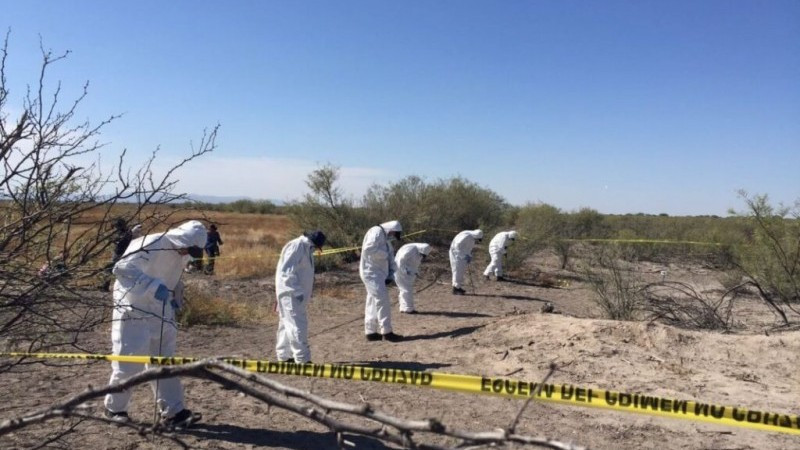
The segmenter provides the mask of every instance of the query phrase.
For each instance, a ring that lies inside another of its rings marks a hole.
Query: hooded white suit
[[[189,221],[164,233],[152,234],[132,240],[122,258],[114,266],[113,273],[116,277],[113,292],[114,305],[112,328],[112,352],[116,355],[136,355],[173,356],[175,351],[177,331],[174,308],[178,308],[182,299],[182,286],[180,279],[184,266],[191,257],[180,255],[177,250],[194,246],[202,248],[206,240],[206,229],[200,221]],[[171,417],[184,409],[182,387],[178,378],[160,379],[155,397],[163,417]],[[111,384],[122,381],[142,370],[142,364],[112,362]],[[131,391],[108,394],[105,398],[105,407],[112,412],[127,412]],[[161,284],[172,292],[166,302],[156,299],[155,294]],[[163,313],[163,336],[161,330]],[[156,383],[151,382],[155,392]]]
[[[497,277],[501,277],[503,275],[503,271],[502,267],[503,257],[507,252],[507,246],[516,239],[517,235],[516,231],[498,232],[489,243],[489,251],[491,260],[484,272],[483,275],[487,277],[491,274],[493,274]]]
[[[452,284],[454,288],[461,288],[464,280],[464,275],[467,269],[467,266],[471,260],[471,254],[476,241],[483,238],[483,232],[479,229],[474,230],[465,230],[456,235],[451,244],[449,252],[452,275]]]
[[[397,269],[395,273],[395,281],[399,290],[399,303],[401,312],[410,312],[415,310],[414,305],[413,292],[414,282],[418,274],[419,266],[424,256],[429,254],[431,250],[431,245],[422,243],[410,243],[402,246],[398,251],[395,258]]]
[[[369,229],[364,238],[362,246],[359,272],[367,292],[365,310],[365,334],[372,334],[376,333],[387,334],[392,332],[391,317],[391,306],[386,281],[392,278],[396,269],[393,249],[388,240],[388,233],[392,231],[403,231],[399,221],[389,221]]]
[[[308,343],[308,323],[306,309],[312,295],[314,278],[313,243],[309,238],[302,236],[287,243],[283,248],[277,265],[275,279],[277,303],[280,320],[277,333],[276,353],[278,361],[285,361],[292,358],[298,363],[305,363],[310,361],[310,349]]]

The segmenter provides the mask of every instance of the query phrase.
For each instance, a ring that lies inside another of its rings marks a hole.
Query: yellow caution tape
[[[367,381],[419,386],[443,390],[538,400],[548,402],[681,419],[760,430],[800,435],[800,415],[777,413],[670,398],[638,393],[633,394],[564,384],[563,385],[502,378],[420,371],[407,369],[381,368],[360,365],[304,364],[221,357],[221,361],[252,372],[345,380]],[[158,365],[177,365],[195,362],[202,358],[48,353],[0,353],[0,357],[101,360]]]
[[[409,237],[428,232],[430,230],[422,230],[418,231],[403,235],[403,237],[404,239]]]
[[[223,259],[238,259],[247,258],[270,257],[279,257],[281,253],[266,253],[262,254],[253,254],[238,256],[219,256],[212,258],[205,258],[208,259],[220,260]],[[324,256],[360,250],[362,246],[353,246],[351,247],[330,248],[318,253],[319,256]],[[427,232],[431,230],[421,230],[405,235],[406,238]]]
[[[358,246],[353,246],[355,247],[350,247],[336,248],[324,250],[321,253],[320,252],[321,256],[325,256],[335,254],[352,251],[358,250],[362,247]]]
[[[589,238],[585,239],[564,239],[564,241],[573,242],[615,243],[659,244],[707,245],[720,246],[725,244],[712,242],[690,241],[659,240],[647,239],[594,239]],[[219,256],[212,258],[216,260],[238,259],[247,258],[272,257],[279,257],[281,253],[264,253],[262,254],[253,254],[237,256]],[[361,250],[361,246],[352,246],[348,247],[330,248],[318,253],[319,256],[326,256],[353,251]],[[404,235],[405,238],[429,232],[440,231],[452,233],[458,233],[457,231],[444,229],[433,228],[414,232]],[[529,240],[531,239],[520,235],[517,237],[522,240]]]

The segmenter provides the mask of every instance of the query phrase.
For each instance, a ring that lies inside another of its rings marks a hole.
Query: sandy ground
[[[318,274],[316,295],[310,307],[312,357],[315,362],[378,364],[382,366],[536,380],[542,379],[552,361],[559,367],[550,381],[628,392],[636,392],[793,414],[800,414],[800,333],[797,326],[777,330],[774,316],[757,298],[745,298],[736,307],[737,326],[731,334],[681,329],[657,323],[603,321],[587,286],[574,273],[558,270],[554,257],[541,254],[511,275],[516,282],[485,281],[473,267],[474,295],[452,296],[449,289],[449,270],[417,297],[418,315],[404,315],[393,309],[395,331],[408,337],[403,343],[366,342],[363,337],[364,290],[358,281],[356,264],[332,273]],[[634,414],[532,402],[524,414],[517,431],[599,449],[681,448],[692,449],[800,449],[800,437]],[[185,384],[188,407],[204,413],[204,423],[178,437],[193,448],[337,448],[332,434],[319,425],[205,381],[189,380]],[[386,412],[411,419],[436,417],[452,428],[486,431],[509,425],[524,401],[384,384],[277,376],[277,380],[342,402],[367,402]],[[110,372],[107,362],[55,368],[38,364],[0,375],[3,398],[0,419],[6,419],[66,397],[88,385],[103,386]],[[180,331],[178,354],[188,356],[222,355],[264,359],[274,358],[275,322],[259,327],[194,327]],[[74,448],[163,448],[174,444],[103,424],[89,422],[78,425],[77,433],[49,445]],[[637,266],[645,276],[657,280],[659,270],[667,269],[670,279],[684,281],[712,294],[721,288],[716,271],[695,265],[641,263]],[[198,277],[189,279],[210,289],[225,289],[248,301],[273,301],[272,276],[241,282],[227,282]],[[68,426],[67,421],[57,420],[0,439],[1,448],[28,448]],[[131,416],[144,423],[152,417],[152,396],[144,386],[135,392]],[[86,349],[103,353],[110,351],[109,333],[105,327],[86,337]],[[426,285],[446,265],[440,260],[426,263],[427,269],[418,287]],[[351,438],[356,449],[392,448],[368,438]],[[530,275],[539,270],[548,277],[570,282],[555,288]],[[544,302],[552,302],[559,314],[539,313]],[[452,445],[456,443],[432,436],[422,441]],[[391,289],[395,304],[398,291]]]

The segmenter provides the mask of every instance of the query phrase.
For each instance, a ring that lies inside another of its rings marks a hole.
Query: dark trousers
[[[208,257],[208,261],[205,269],[207,273],[213,273],[215,264],[215,258],[220,255],[219,248],[216,244],[215,246],[206,247],[205,250]]]

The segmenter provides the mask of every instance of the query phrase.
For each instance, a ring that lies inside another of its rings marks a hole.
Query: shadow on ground
[[[348,362],[345,364],[358,365],[362,365],[374,368],[387,368],[420,371],[449,367],[453,364],[435,363],[426,363],[402,361],[355,361],[353,362]]]
[[[244,428],[239,426],[226,424],[203,424],[182,433],[194,436],[199,439],[211,441],[222,441],[235,444],[303,450],[314,448],[337,448],[336,435],[330,432],[315,432],[302,430],[294,431],[278,431],[260,428]],[[383,450],[393,448],[385,446],[381,441],[365,437],[344,434],[344,439],[352,443],[357,449]]]
[[[424,340],[430,340],[447,337],[455,338],[467,335],[472,333],[485,326],[485,325],[481,325],[464,327],[448,331],[444,331],[426,335],[422,334],[405,336],[403,340],[405,341]]]
[[[467,312],[447,311],[417,311],[417,315],[422,315],[441,316],[455,318],[488,317],[492,317],[494,316],[486,314],[478,313]]]
[[[471,294],[467,293],[466,296],[476,297],[495,298],[500,298],[513,300],[536,301],[544,303],[547,301],[536,297],[518,295],[504,294],[479,294],[475,293]]]
[[[562,287],[552,280],[536,280],[516,279],[506,278],[502,283],[509,283],[513,284],[526,286],[543,288],[550,289],[562,289]]]

